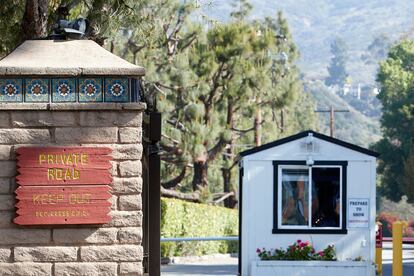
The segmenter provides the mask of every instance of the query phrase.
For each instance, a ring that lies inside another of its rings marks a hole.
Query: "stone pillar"
[[[145,105],[140,103],[63,104],[34,104],[8,103],[0,105],[0,275],[34,275],[38,276],[47,275],[143,275],[142,262],[143,258],[142,239],[142,202],[141,198],[142,184],[141,172],[142,168],[141,160],[142,154],[141,133],[142,115]],[[104,225],[90,225],[25,227],[16,225],[12,221],[15,216],[16,159],[15,152],[18,147],[31,145],[36,146],[105,146],[113,149],[112,173],[113,177],[112,190],[111,222]]]

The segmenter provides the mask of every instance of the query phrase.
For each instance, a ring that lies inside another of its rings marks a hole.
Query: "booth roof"
[[[143,76],[145,72],[144,68],[130,63],[115,55],[106,50],[93,41],[89,40],[27,40],[13,51],[13,52],[0,61],[0,76],[21,76],[58,75],[70,76],[93,75],[126,76]]]
[[[240,154],[242,157],[262,151],[268,149],[302,138],[307,137],[309,133],[312,133],[314,137],[318,138],[337,145],[365,154],[370,156],[377,157],[379,156],[379,153],[370,150],[350,143],[341,140],[310,130],[277,140],[242,152]]]

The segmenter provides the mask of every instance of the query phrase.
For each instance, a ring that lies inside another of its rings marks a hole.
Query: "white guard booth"
[[[312,131],[306,131],[289,137],[242,152],[240,164],[240,245],[239,274],[245,276],[277,276],[328,275],[343,276],[347,275],[360,276],[375,275],[375,235],[376,161],[377,153],[361,147]],[[333,244],[336,251],[337,261],[260,261],[256,249],[285,249],[299,239],[310,242],[318,252]]]

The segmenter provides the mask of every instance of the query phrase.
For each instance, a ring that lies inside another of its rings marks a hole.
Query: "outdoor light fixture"
[[[311,153],[307,156],[306,164],[309,166],[312,166],[314,163],[314,161],[312,157],[312,153],[314,152],[314,140],[313,133],[308,133],[308,136],[306,138],[306,149],[307,153]]]
[[[88,22],[86,19],[82,18],[78,18],[78,19],[70,21],[66,20],[58,20],[56,24],[54,25],[54,29],[55,33],[59,35],[63,35],[67,37],[75,39],[79,39],[83,37],[88,27]]]
[[[308,133],[308,135],[306,139],[306,143],[307,145],[311,145],[313,146],[314,141],[313,137],[313,133]]]
[[[306,147],[306,151],[307,153],[311,153],[311,155],[314,151],[315,142],[314,140],[313,133],[308,133],[308,137],[307,135],[305,142]]]
[[[306,162],[306,165],[310,166],[314,165],[314,161],[311,155],[308,155]]]

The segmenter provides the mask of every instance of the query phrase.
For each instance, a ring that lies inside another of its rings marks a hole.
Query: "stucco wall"
[[[142,168],[141,159],[142,155],[141,134],[142,112],[146,106],[137,104],[55,104],[1,104],[0,109],[0,275],[56,275],[142,275],[143,250],[141,245],[142,235],[142,202],[141,198],[142,184],[141,172]],[[15,216],[16,162],[15,152],[17,148],[23,146],[105,146],[113,149],[112,174],[113,176],[111,206],[112,221],[106,225],[52,226],[35,226],[25,227],[16,225],[12,221]]]

